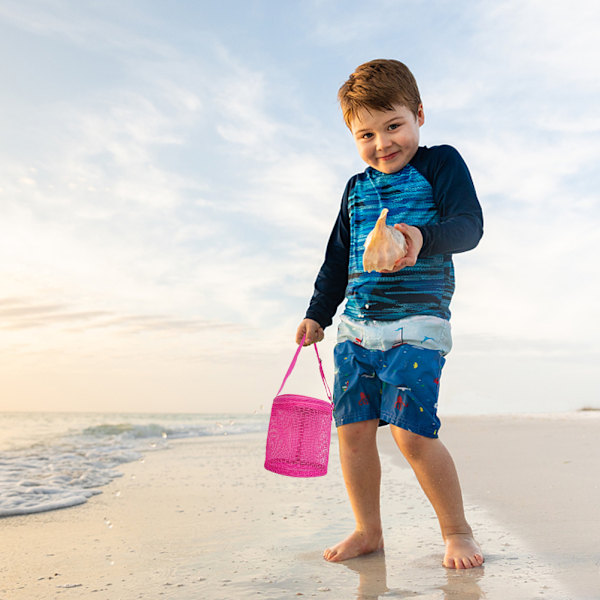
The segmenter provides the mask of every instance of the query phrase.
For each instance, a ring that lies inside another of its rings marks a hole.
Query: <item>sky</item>
[[[338,110],[337,90],[357,65],[378,57],[404,61],[417,77],[426,112],[421,145],[452,144],[469,166],[484,211],[485,235],[476,250],[455,256],[457,287],[451,308],[454,344],[443,373],[439,412],[447,414],[559,412],[600,406],[597,366],[600,356],[598,247],[600,242],[600,113],[599,108],[600,4],[592,0],[567,3],[554,1],[382,0],[374,4],[352,0],[253,1],[71,0],[1,0],[0,19],[0,410],[168,412],[267,412],[295,350],[295,330],[304,315],[347,179],[364,168]],[[305,348],[285,391],[324,397],[312,348]],[[320,346],[327,375],[332,385],[336,319]]]

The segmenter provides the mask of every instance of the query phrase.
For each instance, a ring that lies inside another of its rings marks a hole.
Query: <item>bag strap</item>
[[[277,394],[279,396],[288,378],[292,372],[295,366],[301,350],[303,347],[306,337],[305,333],[300,344],[299,344],[294,356],[285,376]],[[329,400],[331,403],[332,399],[330,389],[327,383],[319,354],[316,343],[313,343],[318,361],[319,369],[326,393]]]

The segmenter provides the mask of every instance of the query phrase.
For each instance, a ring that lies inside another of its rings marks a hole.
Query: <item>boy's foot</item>
[[[481,566],[484,562],[484,558],[479,546],[471,534],[452,534],[445,537],[446,551],[442,565],[447,568],[462,569],[467,569]]]
[[[383,549],[383,538],[380,533],[369,535],[361,531],[355,531],[344,540],[331,548],[327,548],[322,555],[326,560],[332,562],[339,562]]]

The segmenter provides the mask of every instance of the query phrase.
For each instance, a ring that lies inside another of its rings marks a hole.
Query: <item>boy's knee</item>
[[[407,459],[419,459],[423,453],[435,440],[392,425],[391,427],[393,436],[399,449]]]
[[[363,421],[348,424],[338,427],[338,438],[348,449],[358,449],[362,447],[366,444],[374,443],[376,439],[376,435],[378,426],[379,419]]]

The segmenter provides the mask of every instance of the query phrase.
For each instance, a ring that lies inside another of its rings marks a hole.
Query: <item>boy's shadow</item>
[[[419,596],[420,592],[413,590],[396,588],[390,589],[387,585],[387,574],[385,553],[383,550],[365,556],[345,561],[342,564],[359,575],[359,583],[356,596],[357,600],[377,600],[386,593],[392,592],[394,598],[413,598]],[[475,569],[457,571],[446,569],[447,583],[437,588],[443,591],[445,600],[479,600],[484,597],[478,582],[484,574],[483,566]]]

